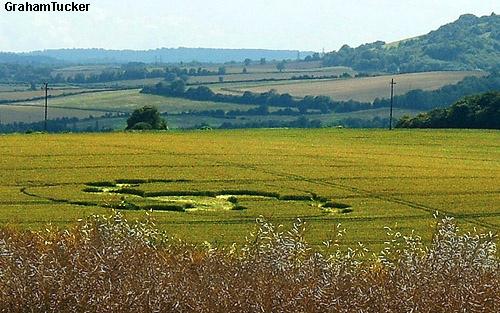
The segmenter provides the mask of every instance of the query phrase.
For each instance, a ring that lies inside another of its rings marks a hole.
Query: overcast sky
[[[59,48],[69,48],[148,49],[164,47],[262,48],[273,49],[294,49],[319,51],[323,48],[328,51],[336,50],[346,43],[353,46],[378,40],[390,42],[426,33],[455,20],[462,14],[489,15],[493,12],[500,13],[500,1],[496,0],[264,0],[120,0],[74,0],[91,3],[89,13],[9,13],[3,8],[6,1],[0,0],[0,51],[26,51]],[[51,2],[42,0],[34,0],[30,3]]]

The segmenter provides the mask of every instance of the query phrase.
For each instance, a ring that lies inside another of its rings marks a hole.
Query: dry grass
[[[338,226],[322,250],[312,249],[304,240],[305,224],[298,220],[289,231],[260,220],[255,231],[242,247],[219,248],[207,244],[197,247],[184,244],[158,231],[152,221],[129,223],[119,213],[109,216],[93,216],[69,230],[61,231],[50,227],[42,232],[20,232],[2,228],[0,232],[0,312],[497,312],[500,308],[500,267],[496,255],[495,235],[471,233],[461,236],[452,218],[439,221],[431,246],[424,248],[418,236],[387,232],[391,235],[381,256],[370,258],[366,249],[361,245],[353,249],[340,250],[338,244],[344,232]]]

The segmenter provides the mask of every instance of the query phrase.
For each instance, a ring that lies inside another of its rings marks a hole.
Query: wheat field
[[[118,209],[131,219],[140,218],[150,209],[161,229],[190,242],[211,242],[225,244],[241,242],[260,216],[276,223],[288,223],[299,217],[309,224],[308,241],[319,246],[339,222],[347,228],[346,243],[364,242],[373,246],[382,246],[385,225],[401,231],[414,230],[421,233],[425,240],[430,240],[434,213],[454,217],[463,228],[497,231],[500,226],[498,203],[499,198],[500,158],[499,133],[494,131],[466,131],[438,130],[406,131],[318,129],[310,130],[259,130],[190,132],[34,135],[9,135],[0,137],[0,168],[2,179],[0,183],[0,223],[19,228],[41,229],[50,223],[64,228],[87,215]]]

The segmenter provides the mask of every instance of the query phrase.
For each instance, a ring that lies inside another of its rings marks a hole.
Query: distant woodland
[[[338,51],[326,54],[322,61],[325,66],[348,66],[359,71],[377,71],[397,73],[449,70],[472,70],[479,69],[486,70],[497,69],[500,65],[500,16],[494,14],[490,16],[478,17],[469,14],[461,16],[456,22],[445,25],[426,35],[390,44],[380,41],[362,45],[356,48],[345,45]]]

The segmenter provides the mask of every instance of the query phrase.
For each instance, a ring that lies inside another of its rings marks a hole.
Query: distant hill
[[[485,70],[498,69],[500,65],[500,16],[495,14],[489,16],[477,17],[470,14],[463,15],[455,22],[445,25],[426,35],[389,44],[379,41],[354,48],[344,45],[339,51],[326,54],[323,59],[323,64],[327,66],[348,66],[360,71],[407,72],[415,72],[445,70],[473,70],[480,69]]]
[[[60,62],[53,58],[46,56],[37,56],[23,55],[12,53],[4,53],[0,52],[0,63],[21,64],[51,64],[60,63]]]
[[[404,117],[399,121],[397,126],[401,128],[473,128],[496,129],[500,129],[500,92],[495,91],[479,95],[466,97],[460,100],[448,108],[442,109],[436,109],[426,113],[420,114],[414,118]]]
[[[151,63],[160,62],[167,63],[190,62],[192,61],[214,63],[223,63],[233,61],[241,62],[247,58],[254,60],[259,60],[263,58],[270,60],[297,59],[299,51],[293,50],[276,50],[254,49],[223,49],[201,48],[162,48],[153,50],[116,50],[94,49],[64,49],[37,51],[21,54],[24,56],[50,57],[58,60],[76,63],[119,63],[138,62]],[[301,57],[315,53],[310,51],[300,52]]]

